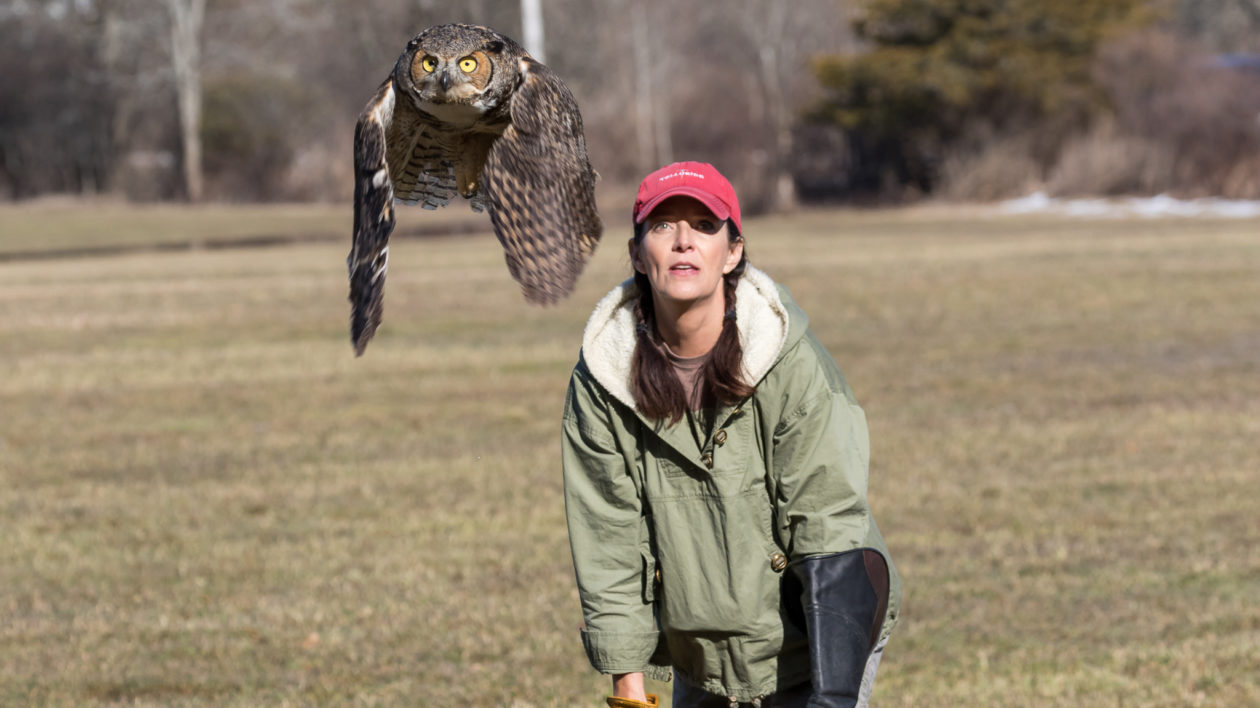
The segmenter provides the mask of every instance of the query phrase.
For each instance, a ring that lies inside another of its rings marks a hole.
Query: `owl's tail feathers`
[[[382,320],[384,287],[388,265],[389,247],[388,239],[395,225],[394,209],[391,203],[392,193],[385,184],[373,189],[371,178],[363,177],[356,185],[356,198],[353,243],[347,262],[350,280],[351,324],[351,337],[357,356],[361,355]]]
[[[352,305],[351,320],[351,340],[355,349],[356,356],[362,356],[369,341],[373,336],[382,319],[384,284],[388,260],[388,246],[385,246],[371,258],[362,258],[353,263],[354,253],[348,261],[350,273],[350,294],[349,299]]]
[[[373,336],[382,319],[384,286],[388,267],[389,247],[388,239],[395,225],[394,209],[390,201],[392,195],[388,189],[363,189],[372,185],[366,177],[357,184],[353,243],[347,262],[350,282],[351,322],[351,339],[358,357],[362,355],[368,342]]]

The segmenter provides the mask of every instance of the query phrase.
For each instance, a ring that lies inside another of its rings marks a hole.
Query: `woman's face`
[[[742,239],[730,240],[726,223],[718,219],[700,201],[684,196],[676,196],[665,200],[655,208],[644,222],[645,232],[636,245],[634,238],[630,243],[630,257],[635,269],[648,277],[656,298],[688,305],[721,295],[723,276],[737,266],[742,256],[743,246]]]

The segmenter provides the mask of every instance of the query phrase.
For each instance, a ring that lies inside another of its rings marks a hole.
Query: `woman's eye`
[[[663,232],[668,231],[673,225],[669,222],[664,222],[656,222],[652,227],[652,231]]]
[[[702,220],[697,223],[696,228],[697,230],[707,234],[711,234],[716,232],[717,228],[713,221],[706,220]]]

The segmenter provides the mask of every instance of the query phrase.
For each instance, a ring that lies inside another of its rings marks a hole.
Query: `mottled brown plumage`
[[[393,70],[360,115],[355,134],[355,202],[353,243],[349,258],[352,343],[360,356],[381,320],[389,236],[394,226],[394,200],[431,209],[446,205],[457,193],[471,200],[474,210],[488,209],[498,239],[504,247],[509,272],[520,284],[528,302],[551,304],[568,295],[603,232],[594,201],[595,174],[588,161],[579,109],[569,90],[550,69],[531,58],[515,41],[488,28],[471,25],[441,25],[426,30],[410,41]]]

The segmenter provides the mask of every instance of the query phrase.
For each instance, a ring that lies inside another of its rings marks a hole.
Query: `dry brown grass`
[[[60,197],[48,197],[30,201],[0,205],[0,262],[11,259],[52,254],[168,249],[211,248],[239,243],[273,240],[330,241],[349,237],[353,212],[344,204],[233,205],[207,204],[192,206],[164,203],[139,206],[112,200],[83,200]],[[483,220],[462,203],[453,207],[437,211],[410,208],[398,210],[398,233],[407,234],[420,230],[460,232]]]
[[[583,323],[594,301],[625,273],[624,230],[614,228],[572,300],[550,311],[527,307],[509,280],[493,237],[401,242],[394,249],[383,329],[360,360],[348,343],[343,244],[0,263],[0,704],[70,706],[461,705],[598,705],[607,683],[588,669],[576,635],[579,613],[570,569],[559,489],[557,421]],[[828,212],[747,225],[753,261],[788,284],[841,364],[868,412],[873,436],[872,498],[906,585],[905,617],[880,669],[879,706],[1246,705],[1260,703],[1260,526],[1255,512],[1260,469],[1260,243],[1255,222],[1087,222],[932,213]]]

